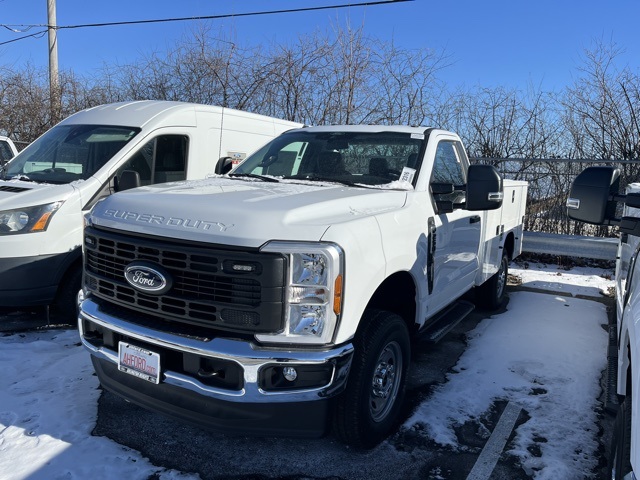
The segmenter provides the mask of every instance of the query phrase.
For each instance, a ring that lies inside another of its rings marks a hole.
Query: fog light
[[[297,372],[295,368],[293,367],[284,367],[283,370],[283,375],[285,379],[291,382],[295,381],[297,377]]]

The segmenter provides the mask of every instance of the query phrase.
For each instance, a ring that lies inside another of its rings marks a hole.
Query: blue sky
[[[614,42],[625,51],[617,60],[637,72],[640,65],[640,43],[638,39],[640,4],[639,0],[539,0],[526,2],[521,0],[449,1],[417,0],[386,5],[215,20],[209,23],[213,32],[231,32],[243,45],[287,41],[317,29],[326,30],[337,23],[363,27],[368,35],[395,42],[405,48],[424,47],[447,52],[451,63],[438,77],[452,85],[493,87],[501,85],[523,89],[530,85],[547,90],[560,90],[576,77],[584,50],[593,46],[594,41]],[[166,51],[199,26],[197,21],[160,24],[61,30],[58,39],[59,69],[71,69],[80,74],[93,74],[105,64],[130,63],[144,54]],[[345,0],[272,0],[268,2],[255,0],[111,0],[98,2],[90,0],[57,0],[57,24],[62,25],[226,14],[350,3]],[[31,38],[0,46],[0,65],[20,67],[29,61],[37,66],[47,66],[47,38],[45,34],[40,38]],[[47,0],[0,0],[0,24],[47,24]],[[35,27],[24,33],[15,33],[0,27],[0,43],[43,29]]]

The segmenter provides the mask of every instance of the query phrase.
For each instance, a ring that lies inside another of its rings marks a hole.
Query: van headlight
[[[55,212],[59,209],[63,202],[61,201],[43,205],[0,211],[0,235],[8,235],[41,232],[46,231],[50,221]]]
[[[277,334],[256,334],[256,340],[263,342],[321,344],[331,343],[342,309],[342,289],[344,277],[344,257],[342,249],[335,244],[274,241],[265,245],[261,251],[281,253],[286,256],[288,261],[287,283],[285,297],[285,330]]]

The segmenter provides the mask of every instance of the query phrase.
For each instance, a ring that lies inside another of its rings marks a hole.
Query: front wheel
[[[490,310],[494,310],[501,306],[505,298],[508,273],[509,258],[505,251],[502,256],[498,271],[483,284],[476,288],[476,302],[479,306]]]
[[[631,429],[631,398],[627,397],[620,406],[616,418],[612,440],[609,462],[609,478],[612,480],[620,480],[632,471],[630,459]]]
[[[78,293],[81,289],[82,271],[81,266],[77,265],[70,269],[64,277],[60,284],[54,305],[57,313],[62,321],[69,324],[76,324],[78,317]]]
[[[362,317],[363,326],[354,339],[354,356],[346,389],[337,400],[333,421],[335,434],[342,441],[350,445],[361,448],[372,448],[384,439],[396,425],[402,406],[410,358],[410,342],[408,329],[402,318],[390,312],[369,309]]]

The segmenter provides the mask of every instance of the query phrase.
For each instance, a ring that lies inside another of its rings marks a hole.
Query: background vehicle
[[[373,446],[386,436],[398,421],[409,366],[411,342],[419,336],[435,342],[474,308],[459,297],[476,286],[479,301],[492,308],[503,300],[509,260],[520,253],[527,185],[523,182],[504,182],[492,166],[471,166],[457,134],[423,127],[335,126],[291,130],[268,143],[227,175],[184,185],[143,187],[114,195],[95,205],[87,220],[84,244],[85,299],[81,306],[79,329],[103,386],[134,402],[204,426],[232,431],[310,435],[323,434],[331,417],[336,435],[347,443],[362,447]]]
[[[222,157],[240,160],[278,134],[299,124],[221,107],[161,101],[140,101],[99,106],[76,113],[51,129],[22,151],[5,167],[0,186],[0,306],[23,306],[55,304],[65,318],[72,322],[76,314],[76,295],[80,288],[83,215],[99,200],[132,184],[131,178],[135,177],[135,184],[147,185],[164,182],[203,178],[214,171],[217,161]]]
[[[640,252],[640,184],[632,184],[627,187],[626,194],[619,194],[620,171],[612,167],[589,167],[575,178],[567,204],[569,218],[597,225],[611,225],[619,227],[620,236],[616,267],[616,324],[610,327],[610,344],[608,354],[608,399],[615,399],[615,392],[619,396],[617,413],[609,463],[611,478],[618,479],[636,478],[634,472],[640,471],[640,407],[638,403],[640,399],[640,370],[637,365],[640,360],[640,337],[637,324],[640,313],[640,300],[638,293],[640,278],[640,265],[637,260]],[[618,217],[619,212],[618,203],[622,204],[622,216]]]
[[[0,168],[15,156],[18,152],[12,140],[7,137],[0,136]]]

